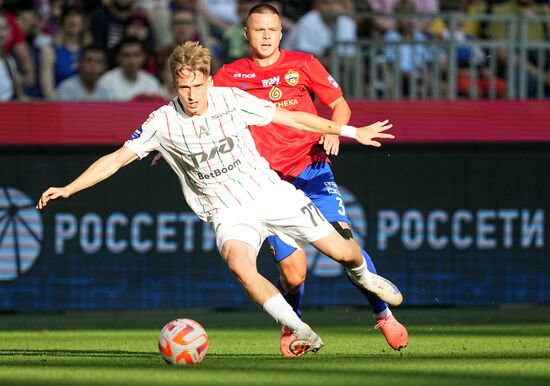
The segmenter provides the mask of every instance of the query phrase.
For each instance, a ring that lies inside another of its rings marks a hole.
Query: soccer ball
[[[160,353],[163,358],[167,363],[175,365],[193,365],[202,361],[207,353],[208,345],[208,337],[203,327],[197,322],[191,319],[175,319],[165,325],[160,334],[158,341],[158,345]]]

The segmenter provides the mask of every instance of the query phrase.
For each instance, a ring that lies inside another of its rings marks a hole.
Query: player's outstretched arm
[[[393,139],[394,135],[384,132],[393,126],[388,120],[380,121],[370,125],[358,128],[351,126],[338,124],[334,122],[312,114],[296,111],[290,111],[277,107],[272,121],[301,131],[317,132],[323,134],[335,134],[356,139],[361,144],[378,147],[382,145],[376,139],[380,138],[389,139]]]
[[[61,198],[67,198],[77,192],[92,186],[108,178],[114,174],[122,167],[128,164],[138,158],[136,154],[127,147],[123,146],[117,150],[98,159],[79,176],[74,181],[63,187],[51,187],[44,192],[39,199],[36,208],[41,210],[47,205],[49,201]]]

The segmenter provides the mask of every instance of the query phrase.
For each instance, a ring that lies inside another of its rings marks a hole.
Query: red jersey
[[[10,53],[13,51],[14,46],[25,41],[25,38],[17,22],[15,17],[10,13],[6,13],[5,16],[8,26],[9,34],[8,32],[8,37],[4,45],[5,50]]]
[[[313,95],[317,96],[323,104],[328,105],[343,95],[342,90],[320,62],[310,54],[281,50],[279,59],[274,64],[264,67],[258,66],[250,57],[237,60],[222,67],[214,77],[214,85],[219,86],[237,87],[260,98],[271,101],[279,107],[289,110],[296,110],[317,114],[313,100]],[[259,153],[267,159],[272,169],[276,171],[282,178],[290,180],[298,176],[303,170],[314,162],[330,162],[322,146],[318,144],[321,135],[314,133],[297,131],[278,124],[272,123],[262,127],[251,127],[251,131]]]

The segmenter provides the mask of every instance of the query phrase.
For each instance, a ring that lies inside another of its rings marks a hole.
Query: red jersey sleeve
[[[308,64],[308,69],[311,82],[310,87],[314,94],[318,96],[321,102],[327,106],[343,95],[342,89],[321,63],[319,60],[312,56],[310,56],[311,60]]]
[[[9,30],[9,34],[8,40],[4,43],[4,48],[6,51],[11,53],[15,45],[25,42],[25,38],[14,16],[10,13],[6,13],[5,15]]]
[[[224,65],[215,75],[213,78],[214,84],[215,86],[220,87],[234,87],[235,85],[231,78],[228,74],[226,70]]]

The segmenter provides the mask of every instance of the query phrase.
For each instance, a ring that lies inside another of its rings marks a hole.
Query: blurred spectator
[[[49,45],[42,47],[40,64],[40,81],[42,88],[43,95],[45,99],[53,99],[55,94],[55,88],[64,80],[78,73],[78,66],[82,48],[91,43],[91,37],[86,26],[86,18],[82,8],[74,6],[68,6],[63,8],[61,16],[59,29],[55,37],[55,42],[53,47]]]
[[[94,43],[107,50],[109,67],[111,68],[115,65],[114,48],[123,39],[126,22],[130,16],[135,0],[111,0],[103,6],[97,9],[91,14],[89,19],[91,31]]]
[[[526,17],[540,15],[545,15],[547,8],[539,4],[534,0],[510,0],[497,5],[493,5],[492,10],[493,14],[497,15],[502,14],[511,14]],[[529,23],[528,24],[528,37],[529,41],[545,41],[549,24],[538,21],[534,21]],[[504,22],[499,21],[491,22],[489,34],[493,38],[501,39],[506,37],[506,26]],[[516,36],[519,36],[519,30],[514,32],[516,32]]]
[[[149,74],[157,74],[157,59],[155,53],[155,49],[154,38],[147,15],[141,10],[133,10],[131,16],[127,19],[125,29],[125,36],[131,36],[140,40],[143,44],[146,50],[146,58],[144,68]]]
[[[244,36],[244,26],[250,9],[261,2],[258,0],[238,0],[238,13],[240,22],[231,26],[224,32],[222,44],[222,60],[225,64],[235,60],[250,55],[250,48]]]
[[[0,0],[0,12],[3,12],[8,25],[7,37],[3,47],[6,53],[12,54],[22,72],[21,77],[21,81],[24,87],[28,87],[33,86],[36,82],[36,68],[28,45],[23,34],[20,29],[13,13],[18,9],[19,1],[9,1]]]
[[[295,23],[308,12],[312,9],[314,0],[285,0],[281,1],[282,7],[282,15],[287,18],[288,18]],[[284,23],[282,28],[285,28]]]
[[[356,15],[355,20],[357,24],[357,32],[358,38],[370,38],[379,37],[378,29],[376,27],[375,29],[374,18],[372,15],[374,12],[368,1],[358,1],[356,4]],[[368,17],[363,15],[368,14]]]
[[[357,39],[357,26],[354,20],[348,16],[340,14],[341,10],[341,5],[337,2],[330,0],[317,0],[314,2],[315,8],[300,18],[294,27],[285,43],[286,50],[293,50],[305,52],[313,54],[327,67],[329,50],[333,45],[335,40],[339,42],[355,43]],[[338,53],[341,57],[349,58],[355,56],[355,46],[353,44],[340,46]],[[334,28],[333,23],[336,23],[336,37],[332,37]]]
[[[46,25],[50,17],[51,8],[51,4],[54,0],[34,0],[33,3],[33,7],[35,11],[38,18]]]
[[[172,14],[171,23],[171,28],[172,42],[174,45],[178,45],[188,41],[197,41],[200,39],[195,13],[191,10],[181,8],[183,9],[175,9]]]
[[[170,100],[177,95],[175,90],[173,86],[172,77],[169,64],[169,54],[159,58],[159,68],[158,77],[160,80],[161,85],[160,96],[166,100]]]
[[[196,0],[172,0],[171,2],[171,6],[172,10],[176,10],[183,9],[190,10],[197,13]]]
[[[293,28],[295,24],[295,20],[285,15],[284,12],[285,7],[288,5],[289,1],[264,1],[260,0],[257,2],[263,2],[267,3],[271,5],[277,9],[280,15],[282,28],[283,28],[283,36],[282,41],[284,41],[287,33],[288,35]],[[296,20],[298,19],[310,10],[310,5]],[[304,3],[312,4],[310,1],[306,1]]]
[[[545,85],[547,92],[550,90],[550,58],[548,54],[544,59],[542,71],[539,71],[539,64],[537,54],[537,50],[528,50],[527,54],[527,58],[520,58],[513,52],[508,52],[505,48],[500,48],[497,53],[500,64],[499,71],[499,75],[504,77],[506,69],[505,64],[510,62],[509,55],[513,55],[512,63],[516,66],[515,70],[518,71],[520,61],[527,60],[523,63],[527,72],[527,97],[533,97],[537,96],[537,86],[541,81]],[[510,0],[500,4],[494,5],[492,10],[495,15],[502,14],[511,14],[526,17],[540,15],[548,15],[546,7],[540,5],[534,0]],[[530,20],[527,24],[527,42],[546,42],[550,37],[550,23],[536,20]],[[501,21],[493,21],[489,27],[489,34],[492,39],[505,39],[507,35],[507,27],[505,23]],[[517,23],[515,35],[519,40],[520,37],[520,27],[521,23]],[[517,85],[509,85],[509,86],[517,88]]]
[[[55,94],[55,99],[63,101],[104,101],[109,99],[109,93],[104,87],[98,84],[98,80],[103,73],[107,70],[107,58],[106,53],[101,47],[90,45],[83,47],[78,65],[78,74],[64,80],[57,88]]]
[[[412,0],[414,7],[414,12],[418,14],[426,15],[430,15],[433,17],[423,17],[415,18],[414,22],[415,24],[415,28],[423,32],[427,32],[432,24],[437,21],[437,16],[440,11],[439,0]]]
[[[36,99],[42,99],[43,95],[40,81],[39,66],[41,56],[41,52],[44,47],[51,47],[52,43],[52,37],[42,32],[43,22],[34,11],[32,2],[28,0],[27,4],[21,3],[19,8],[16,12],[16,16],[17,22],[30,50],[34,64],[36,69],[35,74],[35,78],[39,81],[30,86],[24,87],[24,93],[31,98]]]
[[[98,81],[98,86],[103,87],[108,90],[110,100],[117,101],[128,101],[133,99],[142,95],[160,95],[160,85],[158,80],[153,76],[142,70],[145,59],[145,50],[141,41],[133,37],[126,37],[115,47],[115,55],[118,66],[104,74]]]
[[[80,5],[85,11],[87,15],[89,15],[97,9],[102,6],[102,4],[107,0],[78,0],[78,1]]]
[[[83,14],[87,17],[89,15],[97,8],[101,6],[101,0],[32,0],[33,5],[36,16],[39,18],[43,26],[43,32],[52,36],[54,36],[58,33],[60,21],[63,9],[66,7],[77,7],[81,9]]]
[[[54,37],[57,33],[59,28],[59,21],[61,17],[62,10],[65,4],[65,0],[55,0],[47,1],[41,0],[37,5],[35,2],[35,10],[38,16],[42,21],[44,25],[42,30],[49,35]]]
[[[448,40],[453,39],[457,46],[456,53],[456,57],[458,64],[458,69],[456,83],[457,92],[459,96],[469,96],[473,90],[476,96],[486,97],[490,94],[491,82],[491,76],[486,65],[486,61],[487,55],[479,46],[473,36],[469,35],[466,29],[468,26],[466,19],[459,19],[456,31],[443,30],[443,39]],[[495,97],[504,97],[506,90],[506,81],[492,73],[494,85]],[[470,73],[471,68],[476,68],[476,76],[474,80],[471,76]]]
[[[199,0],[172,0],[172,6],[174,10],[188,10],[192,12],[194,16],[197,32],[200,37],[200,41],[203,46],[211,50],[212,58],[212,64],[213,74],[221,66],[220,62],[221,52],[221,35],[213,36],[212,26],[207,19],[208,14],[205,10],[205,5]],[[221,34],[223,30],[218,30]],[[236,0],[234,0],[236,5]],[[230,25],[226,23],[225,25]]]
[[[240,23],[237,11],[238,5],[238,0],[196,0],[196,11],[201,14],[209,24],[211,33],[216,39],[221,40],[224,32],[226,30],[232,25]]]
[[[373,20],[375,35],[379,35],[383,34],[389,30],[395,29],[397,24],[396,19],[389,16],[394,13],[394,9],[397,4],[400,0],[364,0],[370,7],[374,13],[381,14],[373,18],[375,19]],[[389,15],[387,16],[381,16],[383,15]]]
[[[169,33],[170,25],[170,0],[137,0],[137,7],[146,13],[150,26],[152,36],[155,44],[152,50],[156,50],[170,43],[170,31]]]
[[[464,33],[476,39],[482,38],[486,38],[488,36],[487,27],[488,23],[483,20],[479,20],[472,18],[468,18],[463,27]],[[472,15],[480,15],[492,13],[491,6],[492,3],[485,0],[468,0],[463,10],[465,14]]]
[[[24,97],[20,78],[17,69],[15,61],[11,56],[4,48],[10,29],[7,19],[4,14],[0,11],[0,102],[21,99]]]
[[[395,13],[399,13],[395,10],[400,1],[401,0],[362,0],[368,2],[371,8],[375,13],[389,15],[387,16],[378,16],[374,18],[374,25],[376,34],[383,34],[388,31],[397,29],[397,22],[396,18],[389,16]],[[439,0],[411,0],[413,5],[410,13],[429,14],[437,15],[439,12]],[[415,28],[422,31],[426,31],[432,20],[429,18],[418,18],[414,20]]]
[[[187,41],[201,41],[198,29],[195,12],[188,8],[177,8],[172,11],[170,26],[171,38],[170,43],[157,50],[157,55],[159,63],[168,59],[175,46],[183,43]],[[160,72],[160,66],[159,64],[159,74]]]
[[[182,44],[187,41],[200,41],[202,45],[209,48],[213,54],[211,63],[212,67],[212,71],[214,74],[221,65],[219,60],[220,52],[219,42],[215,41],[210,37],[206,23],[200,14],[197,14],[192,7],[186,6],[179,8],[175,8],[172,13],[171,28],[173,43],[162,48],[157,52],[157,56],[169,55],[176,45]],[[181,5],[186,2],[177,2]]]
[[[402,84],[401,89],[406,94],[410,94],[409,86],[411,82],[417,82],[422,72],[425,68],[426,64],[434,60],[434,55],[424,43],[428,40],[426,35],[415,26],[413,16],[399,18],[396,29],[392,29],[386,32],[383,37],[385,41],[393,44],[387,44],[385,50],[385,57],[388,62],[398,66],[401,73]],[[409,14],[414,11],[414,5],[411,0],[401,0],[395,10],[396,13]]]

